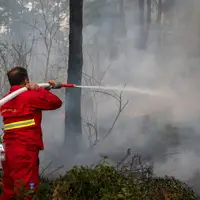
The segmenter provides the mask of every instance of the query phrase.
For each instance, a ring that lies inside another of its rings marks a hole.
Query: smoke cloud
[[[131,149],[132,154],[137,153],[141,154],[145,161],[153,163],[155,173],[160,176],[171,175],[188,182],[199,169],[200,157],[199,151],[200,133],[200,96],[198,89],[200,85],[199,72],[200,53],[199,49],[200,41],[199,32],[200,4],[199,0],[177,0],[173,3],[169,0],[165,0],[164,3],[169,2],[164,9],[164,15],[160,25],[156,23],[156,8],[152,5],[152,22],[150,26],[146,50],[137,49],[136,44],[140,37],[141,24],[138,24],[138,12],[137,1],[125,0],[123,5],[124,11],[120,11],[120,5],[113,1],[101,1],[98,6],[95,2],[88,3],[84,0],[84,22],[83,39],[84,64],[83,85],[97,85],[135,87],[152,91],[158,90],[163,92],[168,97],[150,96],[127,92],[123,92],[120,99],[120,92],[111,91],[107,94],[84,89],[82,99],[83,137],[81,141],[81,152],[74,157],[63,147],[64,135],[64,106],[56,112],[45,112],[43,121],[44,139],[46,149],[41,154],[41,170],[52,160],[51,169],[47,170],[47,175],[54,169],[62,165],[66,166],[56,173],[62,173],[73,165],[91,165],[99,162],[104,156],[108,156],[112,161],[119,161],[126,153],[127,149]],[[50,78],[60,77],[59,80],[66,81],[66,47],[68,43],[64,45],[54,43],[50,59],[51,66],[48,73]],[[32,58],[29,66],[32,79],[41,82],[44,69],[36,66],[45,66],[46,60],[42,57],[46,49],[43,41],[37,40],[37,45],[34,46]],[[95,147],[89,148],[96,141],[96,134],[100,140]],[[57,94],[64,100],[64,90]],[[68,34],[68,27],[64,27],[64,35]],[[120,112],[119,107],[125,105],[128,100],[128,104]],[[110,133],[105,139],[101,139],[106,133]],[[36,31],[35,36],[39,35]],[[119,112],[116,122],[114,123]]]
[[[84,31],[84,48],[85,58],[84,71],[98,80],[109,65],[110,66],[103,80],[103,85],[121,85],[132,86],[140,88],[147,88],[153,91],[157,89],[169,94],[169,98],[153,97],[127,93],[123,93],[123,97],[124,101],[129,100],[128,104],[120,115],[110,135],[93,149],[77,156],[75,160],[75,164],[91,164],[101,158],[105,155],[114,160],[118,160],[124,156],[127,149],[131,148],[133,153],[140,152],[144,159],[153,161],[156,175],[172,175],[182,180],[187,181],[192,178],[195,172],[199,170],[200,155],[198,154],[200,134],[199,136],[199,121],[200,117],[199,112],[200,107],[198,102],[200,97],[198,92],[199,84],[199,29],[198,20],[200,12],[198,8],[199,2],[195,0],[189,1],[176,0],[164,17],[164,21],[159,29],[157,23],[150,26],[147,50],[138,50],[133,44],[138,37],[137,33],[140,26],[133,21],[136,4],[128,2],[124,3],[125,10],[126,34],[120,35],[120,23],[116,27],[113,19],[101,21],[101,28],[90,26],[86,27]],[[98,130],[99,135],[104,135],[111,125],[118,110],[115,99],[101,94],[97,94],[98,108],[96,112],[91,107],[92,100],[89,100],[92,95],[89,91],[84,91],[83,104],[84,116],[92,116],[91,118],[98,121]],[[169,140],[174,136],[165,135],[164,127],[168,124],[178,128],[175,134],[175,144]],[[106,11],[103,8],[101,17],[105,16]],[[161,41],[158,45],[158,37],[161,36]],[[90,38],[97,38],[91,42]]]

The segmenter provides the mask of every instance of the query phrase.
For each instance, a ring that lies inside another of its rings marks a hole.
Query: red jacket
[[[23,93],[11,100],[5,104],[0,108],[1,115],[3,116],[4,126],[11,127],[13,128],[5,128],[4,133],[4,142],[6,146],[6,144],[19,145],[25,145],[31,147],[31,146],[36,147],[42,150],[44,149],[42,134],[41,124],[42,118],[42,110],[54,110],[59,108],[62,106],[62,102],[57,96],[46,90],[40,87],[38,91],[27,91]],[[26,124],[27,122],[26,120],[32,121],[33,119],[34,123],[28,125],[19,127],[13,126],[13,122],[17,122],[17,124],[21,123]],[[20,88],[20,86],[12,86],[10,90],[9,94]],[[53,124],[48,124],[51,126]]]

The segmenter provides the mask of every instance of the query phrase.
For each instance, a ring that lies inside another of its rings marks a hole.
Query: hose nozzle
[[[74,84],[64,84],[66,83],[60,85],[63,87],[70,87],[73,88],[77,86]]]

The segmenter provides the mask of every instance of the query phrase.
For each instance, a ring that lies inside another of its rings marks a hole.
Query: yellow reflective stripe
[[[5,124],[5,126],[12,125],[17,125],[23,123],[30,123],[35,122],[34,119],[30,119],[32,120],[27,120],[15,122],[9,123],[10,124]]]
[[[4,130],[9,130],[13,129],[26,127],[30,126],[35,125],[35,123],[34,119],[30,119],[32,120],[27,120],[16,122],[11,123],[7,124],[4,125]]]

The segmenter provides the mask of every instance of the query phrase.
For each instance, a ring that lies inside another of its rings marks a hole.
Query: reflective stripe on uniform
[[[35,120],[33,119],[29,120],[27,120],[16,122],[11,123],[7,124],[4,124],[4,130],[10,130],[14,129],[27,127],[30,126],[35,125]]]

